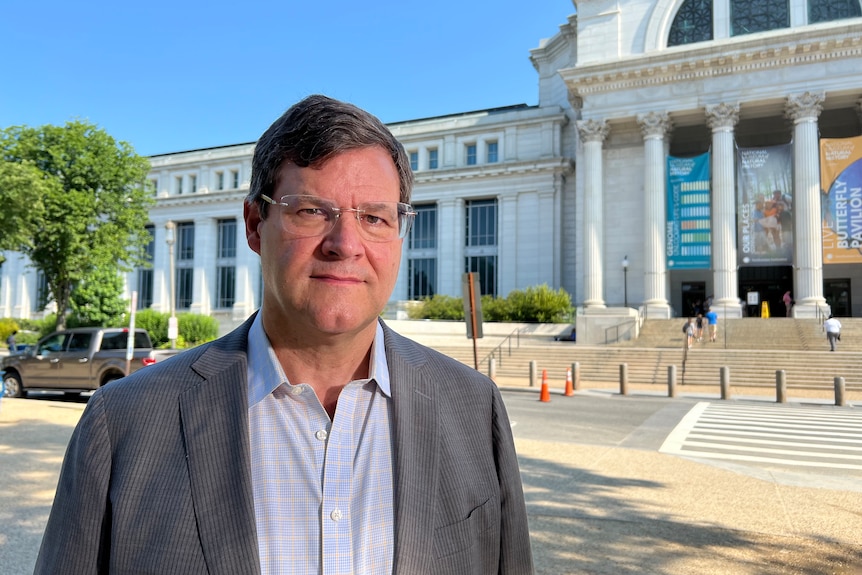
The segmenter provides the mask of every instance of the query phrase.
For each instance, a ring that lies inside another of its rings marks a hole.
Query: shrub
[[[6,340],[10,334],[14,331],[20,331],[21,328],[16,320],[9,318],[0,318],[0,345],[5,345]],[[16,335],[16,341],[18,340],[17,333]]]
[[[416,319],[459,320],[464,320],[464,312],[461,298],[437,294],[430,298],[424,299],[421,306],[416,306],[409,310],[409,317]]]
[[[545,284],[535,287],[529,287],[525,291],[515,290],[507,296],[511,313],[509,321],[524,322],[552,323],[568,321],[571,316],[573,308],[569,294],[562,289],[553,290]]]
[[[178,320],[179,333],[183,339],[183,347],[192,347],[215,339],[218,335],[218,322],[213,317],[205,315],[187,313],[179,315]]]
[[[166,345],[169,341],[167,335],[169,314],[165,313],[161,313],[150,309],[136,311],[135,327],[147,330],[150,335],[154,347],[158,348]],[[129,322],[128,317],[124,323],[124,326],[128,326]]]

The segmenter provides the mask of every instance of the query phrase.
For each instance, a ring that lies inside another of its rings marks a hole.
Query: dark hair
[[[271,196],[277,184],[278,173],[285,162],[290,162],[299,167],[318,167],[337,154],[356,149],[379,146],[389,153],[399,174],[400,186],[400,202],[409,203],[413,185],[413,175],[407,155],[402,145],[379,119],[354,105],[320,95],[312,95],[293,105],[265,131],[258,141],[254,150],[249,194],[246,198],[247,203],[261,202],[261,217],[265,218],[267,204],[260,199],[261,194]]]

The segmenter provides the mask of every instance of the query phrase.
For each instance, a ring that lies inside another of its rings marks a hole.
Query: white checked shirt
[[[391,399],[388,368],[384,351],[382,327],[378,324],[372,351],[369,379],[352,381],[340,392],[334,417],[331,421],[310,385],[289,383],[271,347],[258,313],[249,333],[248,396],[253,490],[262,575],[313,575],[388,574],[392,572],[394,531],[393,490],[393,455],[390,424]]]

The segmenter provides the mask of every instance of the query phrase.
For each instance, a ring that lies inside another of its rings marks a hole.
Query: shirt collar
[[[271,345],[262,325],[262,315],[259,311],[253,322],[248,334],[248,399],[249,407],[253,406],[274,391],[280,385],[289,383]],[[390,379],[387,359],[386,358],[383,329],[381,323],[377,321],[375,336],[371,350],[371,360],[369,378],[375,381],[378,387],[387,397],[391,397]]]

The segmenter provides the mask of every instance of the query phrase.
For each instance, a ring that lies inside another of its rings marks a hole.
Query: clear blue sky
[[[0,80],[0,126],[58,124],[74,119],[88,120],[135,147],[139,154],[150,155],[254,141],[290,105],[308,94],[322,93],[358,104],[387,123],[524,103],[537,105],[537,75],[529,60],[529,50],[556,33],[575,10],[571,0],[439,0],[429,3],[412,0],[359,2],[346,0],[152,1],[141,3],[45,0],[41,2],[6,2],[0,20],[0,34],[6,47]]]

